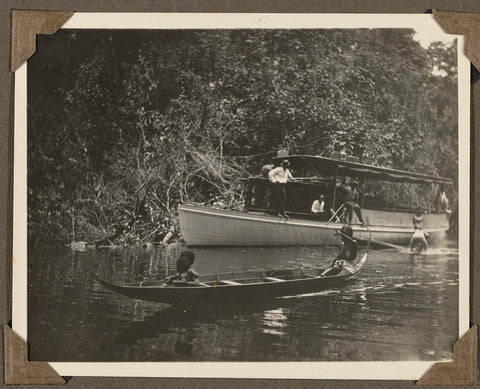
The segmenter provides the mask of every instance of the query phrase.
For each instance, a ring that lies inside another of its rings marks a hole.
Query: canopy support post
[[[336,207],[336,200],[337,184],[338,166],[337,164],[335,167],[333,179],[333,183],[334,189],[333,193],[332,208],[335,209]]]
[[[365,191],[366,187],[366,174],[363,174],[362,179],[362,193],[361,208],[365,207],[364,206]]]
[[[322,176],[310,161],[308,161],[308,164],[309,166],[312,170],[317,176],[317,177],[321,177]]]

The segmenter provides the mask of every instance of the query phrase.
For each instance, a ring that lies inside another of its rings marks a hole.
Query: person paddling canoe
[[[199,276],[191,267],[195,259],[195,255],[192,251],[184,250],[180,255],[176,262],[177,274],[173,276],[165,278],[165,284],[182,285],[195,285],[199,283],[198,277]]]
[[[342,242],[341,250],[340,252],[331,263],[330,268],[323,272],[321,276],[329,276],[337,274],[344,268],[354,266],[357,255],[358,249],[358,245],[357,241],[353,237],[353,231],[350,226],[344,225],[341,229],[337,234],[341,236]]]

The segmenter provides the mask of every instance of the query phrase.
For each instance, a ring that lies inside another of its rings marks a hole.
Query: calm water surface
[[[412,260],[408,254],[385,250],[371,250],[367,263],[356,279],[333,289],[313,294],[285,297],[263,302],[248,301],[239,306],[223,307],[201,307],[193,311],[185,311],[162,304],[129,299],[106,290],[92,279],[91,272],[95,272],[103,278],[118,284],[157,279],[174,272],[174,259],[181,250],[180,244],[167,247],[134,247],[78,252],[65,248],[45,250],[29,254],[28,336],[31,345],[29,357],[33,360],[66,361],[353,361],[439,360],[452,358],[452,345],[458,338],[458,255],[439,250]],[[195,269],[202,274],[236,270],[307,266],[327,266],[337,251],[335,247],[317,248],[226,248],[196,249]]]

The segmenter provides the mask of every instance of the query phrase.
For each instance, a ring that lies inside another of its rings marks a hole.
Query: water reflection
[[[451,358],[452,345],[457,338],[458,320],[458,255],[444,252],[411,259],[408,254],[388,250],[372,251],[367,263],[357,279],[328,290],[309,294],[244,302],[226,306],[199,306],[188,311],[167,305],[130,299],[108,291],[92,280],[91,271],[115,283],[122,284],[160,279],[176,271],[174,260],[182,249],[179,244],[167,247],[134,247],[103,250],[87,249],[83,252],[62,248],[29,254],[29,297],[28,301],[30,354],[31,360],[70,361],[255,361],[434,360]],[[196,249],[195,268],[199,273],[304,266],[325,266],[336,252],[336,248],[268,248],[218,249]]]
[[[265,327],[262,332],[277,335],[284,335],[285,333],[281,331],[281,328],[287,326],[287,322],[286,324],[287,317],[284,313],[284,308],[277,308],[279,309],[268,310],[263,313],[264,316],[263,323]]]

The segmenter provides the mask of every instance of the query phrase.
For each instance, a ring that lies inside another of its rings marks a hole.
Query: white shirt
[[[419,238],[423,240],[424,238],[425,240],[425,233],[423,229],[416,229],[413,234],[411,238],[412,240],[415,239],[419,239]]]
[[[293,177],[288,169],[284,169],[283,167],[278,167],[276,168],[271,170],[268,175],[269,176],[269,180],[273,183],[281,183],[286,184],[289,179],[293,180]]]
[[[323,200],[321,201],[318,199],[314,201],[311,207],[311,212],[314,213],[323,213],[324,211],[324,204],[325,204]]]
[[[448,207],[448,199],[445,192],[441,192],[439,198],[439,208],[442,209],[447,209]]]

